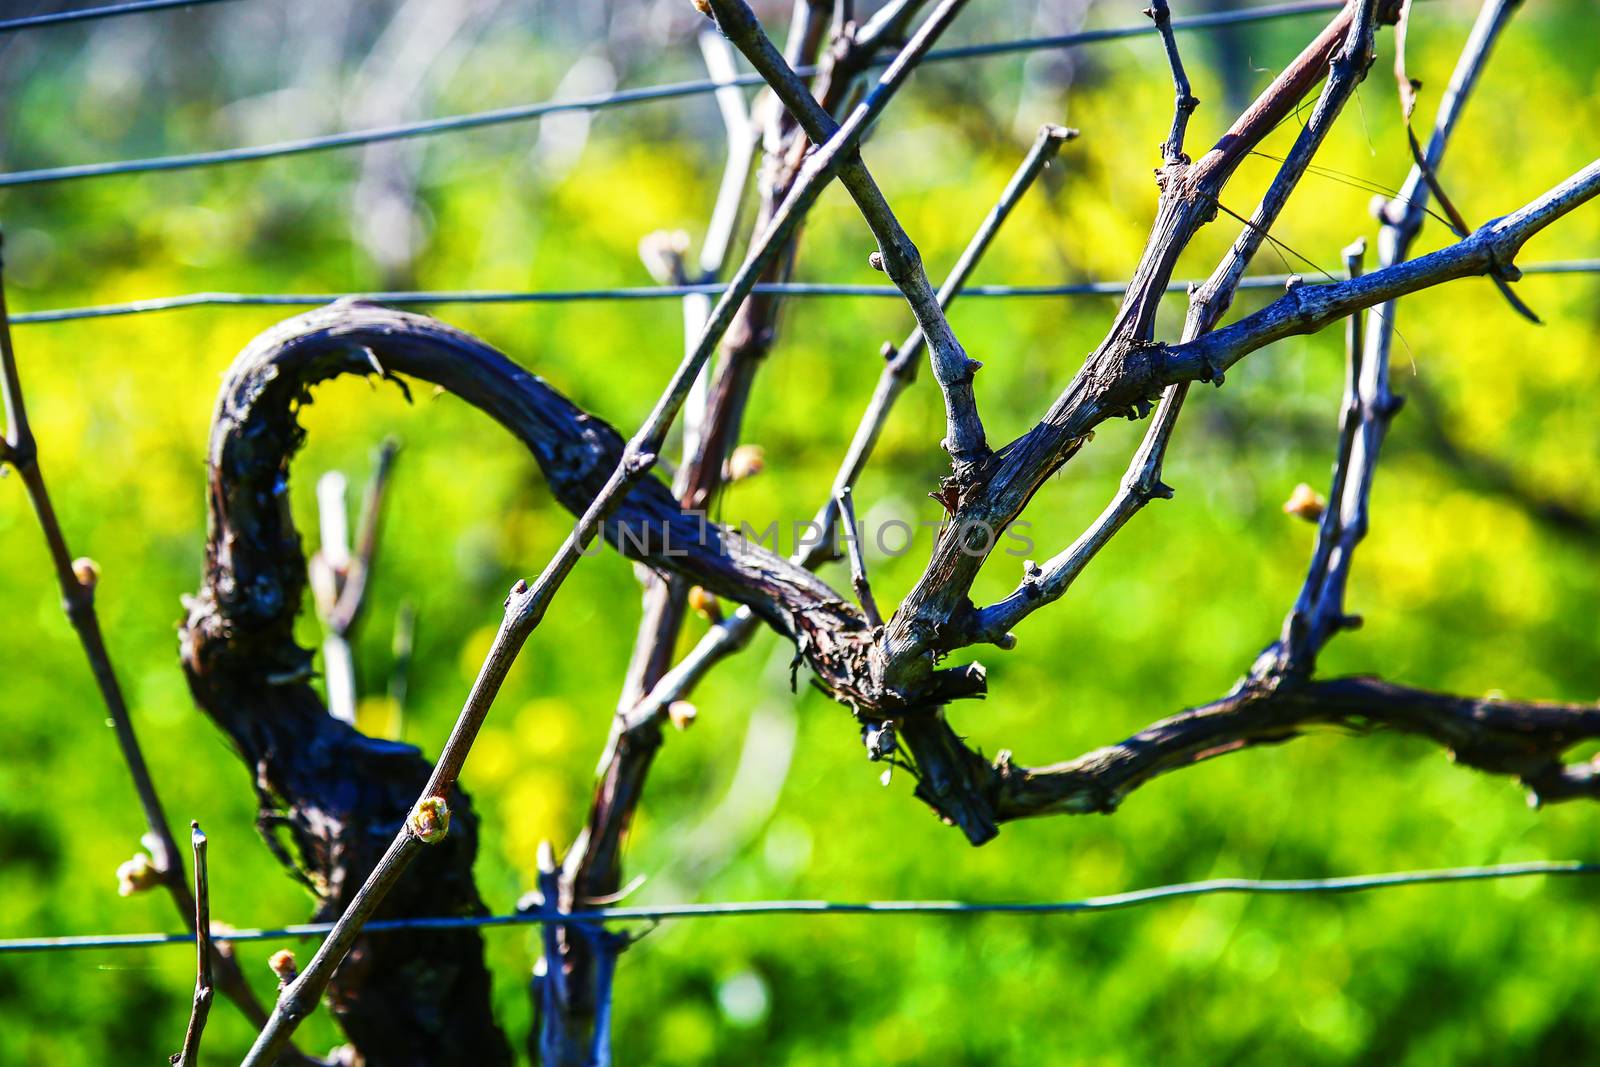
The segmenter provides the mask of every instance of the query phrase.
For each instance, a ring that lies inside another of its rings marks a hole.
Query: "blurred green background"
[[[618,977],[616,1047],[623,1063],[1549,1063],[1588,1059],[1600,1038],[1595,884],[1533,879],[1330,898],[1210,898],[1085,917],[734,919],[664,925],[626,954]],[[1512,782],[1454,768],[1435,746],[1405,738],[1324,734],[1211,762],[1140,789],[1116,816],[1019,822],[978,851],[928,815],[903,775],[883,789],[845,712],[813,692],[788,693],[788,649],[766,634],[701,687],[695,729],[668,737],[626,857],[637,903],[782,897],[1061,899],[1206,876],[1309,876],[1551,857],[1599,858],[1590,805],[1531,811]],[[38,186],[0,193],[13,312],[201,290],[330,291],[390,287],[530,289],[649,284],[636,242],[663,226],[701,234],[723,160],[722,129],[710,98],[696,97],[581,117],[221,169]],[[1518,288],[1549,325],[1527,326],[1480,279],[1456,283],[1402,304],[1395,387],[1428,395],[1396,421],[1350,593],[1367,626],[1331,645],[1326,672],[1366,671],[1450,691],[1590,701],[1599,665],[1594,527],[1548,522],[1529,497],[1600,514],[1595,365],[1600,277],[1529,277]],[[0,38],[4,170],[202,149],[701,75],[692,7],[681,2],[567,5],[491,0],[254,0]],[[1263,350],[1190,405],[1167,470],[1177,498],[1141,514],[1057,606],[1026,622],[1014,653],[985,650],[991,697],[954,712],[974,743],[1030,764],[1068,758],[1226,690],[1274,633],[1300,582],[1313,531],[1278,507],[1298,481],[1327,481],[1343,346],[1333,331]],[[201,569],[204,447],[213,397],[234,353],[282,314],[269,309],[205,309],[19,328],[14,333],[44,466],[73,549],[103,565],[98,607],[170,818],[210,832],[214,915],[241,927],[302,921],[311,905],[256,837],[249,776],[190,702],[177,663],[173,627]],[[937,279],[995,198],[1041,120],[1083,130],[1005,229],[975,281],[1026,284],[1127,276],[1146,233],[1172,94],[1156,39],[1149,37],[1070,52],[940,65],[918,73],[865,152]],[[360,483],[384,434],[403,438],[373,598],[357,647],[365,727],[386,729],[393,619],[408,600],[419,618],[402,736],[436,754],[496,625],[504,589],[541,566],[570,527],[518,447],[463,403],[349,381],[318,390],[294,483],[296,513],[313,547],[315,476],[338,468]],[[0,937],[175,928],[162,894],[118,898],[114,868],[136,850],[143,825],[18,479],[1,480]],[[505,912],[532,883],[536,844],[577,833],[639,613],[633,569],[609,551],[578,568],[512,674],[463,777],[484,818],[478,882],[492,910]],[[1546,0],[1516,15],[1453,142],[1442,177],[1472,223],[1509,211],[1594,158],[1600,103],[1593,0]],[[795,300],[753,397],[746,438],[766,447],[767,472],[730,490],[721,515],[761,526],[811,516],[879,371],[879,343],[903,336],[911,317],[896,300]],[[156,1063],[179,1046],[193,980],[192,953],[179,948],[0,957],[0,1063]],[[660,302],[438,308],[627,433],[639,424],[681,353],[680,307]],[[1030,425],[1102,335],[1115,302],[1084,298],[961,301],[951,320],[975,358],[990,437],[1004,441]],[[1383,32],[1377,65],[1322,155],[1275,233],[1330,272],[1346,242],[1375,232],[1363,183],[1394,187],[1409,166]],[[1206,144],[1320,25],[1315,16],[1181,39],[1199,98],[1190,146]],[[926,374],[896,410],[857,499],[871,519],[936,519],[941,407]],[[1118,422],[1040,492],[1026,516],[1043,555],[1069,542],[1109,499],[1142,426]],[[975,4],[949,39],[962,43],[1139,21],[1137,3]],[[805,230],[799,279],[872,283],[869,234],[842,191],[829,189]],[[1409,60],[1428,123],[1476,7],[1446,0],[1417,7]],[[500,1018],[518,1047],[528,1030],[532,931],[502,928],[485,935]],[[1600,212],[1587,207],[1532,242],[1523,262],[1594,254]],[[211,1014],[206,1060],[236,1061],[252,1034],[227,1002]],[[877,597],[891,607],[925,560],[925,541],[904,558],[871,560]],[[1237,231],[1225,218],[1197,239],[1178,275],[1202,277]],[[1223,201],[1248,214],[1274,165],[1250,159]],[[979,585],[984,598],[1010,590],[1019,561],[997,555]],[[274,988],[264,943],[238,953],[264,997]],[[311,1050],[339,1042],[325,1012],[301,1030]],[[1493,469],[1444,458],[1429,423]],[[1264,249],[1256,270],[1314,272]],[[1263,149],[1281,155],[1295,131],[1289,121]]]

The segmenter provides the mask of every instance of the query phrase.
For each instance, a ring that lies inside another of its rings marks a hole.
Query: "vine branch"
[[[206,835],[200,830],[198,822],[191,822],[191,841],[194,859],[195,928],[197,955],[197,974],[192,1010],[181,1051],[171,1058],[176,1067],[197,1067],[200,1041],[207,1021],[214,993],[212,964],[213,946],[211,931]]]
[[[9,465],[20,476],[37,518],[61,593],[63,610],[77,635],[106,709],[144,817],[153,864],[162,885],[186,926],[193,927],[196,906],[185,880],[177,846],[145,758],[101,628],[94,600],[101,572],[92,559],[72,557],[39,463],[39,448],[28,417],[6,306],[2,251],[0,247],[0,394],[6,417],[5,435],[0,440],[0,466]],[[219,987],[252,1023],[260,1025],[267,1015],[241,973],[230,945],[212,946]],[[315,1062],[295,1052],[300,1062]]]
[[[943,443],[959,476],[990,454],[971,383],[980,364],[969,358],[952,330],[922,265],[920,253],[905,232],[852,143],[840,160],[839,175],[880,245],[872,265],[884,271],[905,296],[929,345],[934,373],[945,399],[947,435]],[[707,0],[721,29],[759,72],[813,142],[826,148],[845,134],[773,44],[744,0]],[[946,0],[928,21],[959,12],[966,0]]]
[[[1159,150],[1166,166],[1179,166],[1191,162],[1183,150],[1188,121],[1201,101],[1193,96],[1189,80],[1183,66],[1172,25],[1170,9],[1167,0],[1155,0],[1144,12],[1154,23],[1160,35],[1173,79],[1175,95],[1174,114],[1169,136]]]

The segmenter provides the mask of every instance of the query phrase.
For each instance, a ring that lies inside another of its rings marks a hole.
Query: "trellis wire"
[[[295,293],[261,294],[226,292],[203,292],[98,305],[22,312],[9,316],[12,325],[40,324],[124,316],[205,307],[314,307],[343,299],[402,305],[560,303],[673,299],[695,294],[720,295],[723,283],[696,284],[558,290],[502,291],[378,291],[362,293]],[[1119,280],[1039,285],[980,285],[963,288],[962,298],[1030,298],[1122,295],[1127,283]],[[839,297],[900,298],[902,294],[891,285],[792,282],[757,284],[754,292],[795,297]],[[1556,275],[1600,273],[1600,258],[1519,265],[1523,275]],[[1243,290],[1278,290],[1297,275],[1273,274],[1246,277],[1238,286]],[[1170,281],[1167,292],[1185,292],[1191,281]]]
[[[535,910],[504,915],[380,920],[366,923],[365,932],[474,929],[556,923],[589,923],[783,915],[895,915],[1074,914],[1119,910],[1168,900],[1222,894],[1284,895],[1349,893],[1410,886],[1538,876],[1583,876],[1600,874],[1600,863],[1577,861],[1530,861],[1525,862],[1311,879],[1253,879],[1229,878],[1170,884],[1071,901],[999,903],[923,900],[836,902],[816,900],[780,900],[599,908],[566,912]],[[116,949],[193,944],[193,933],[151,933],[0,940],[0,954],[91,949]],[[214,930],[213,941],[246,942],[287,940],[324,935],[334,927],[332,923],[309,923],[270,929]]]
[[[651,101],[710,93],[729,83],[705,79],[613,91],[605,94],[536,103],[247,147],[140,159],[73,165],[0,174],[0,187],[23,186],[110,175],[192,169],[439,134],[533,119],[560,112],[593,111]],[[933,50],[923,59],[924,64],[1104,42],[1155,33],[1152,23]],[[1300,2],[1213,13],[1171,20],[1174,30],[1207,29],[1338,10],[1345,0],[1309,0]],[[745,73],[732,82],[743,87],[765,84],[759,74]],[[798,74],[816,73],[815,66],[797,68]]]
[[[112,4],[103,6],[28,16],[0,21],[0,34],[64,24],[75,23],[133,14],[145,13],[177,8],[193,7],[225,2],[225,0],[129,0],[129,2]]]

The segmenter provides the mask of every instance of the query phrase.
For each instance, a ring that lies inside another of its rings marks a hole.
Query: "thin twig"
[[[862,533],[857,524],[851,489],[845,486],[835,499],[840,515],[845,527],[844,539],[847,546],[853,587],[869,626],[876,628],[882,625],[882,618],[867,579]]]
[[[1169,136],[1160,149],[1164,163],[1169,166],[1187,164],[1190,160],[1183,150],[1187,123],[1200,102],[1192,94],[1189,80],[1182,63],[1174,34],[1168,0],[1152,0],[1152,5],[1143,12],[1151,18],[1160,34],[1173,79],[1175,93],[1174,114]]]
[[[366,594],[377,553],[387,486],[400,445],[394,438],[386,438],[377,453],[374,471],[363,496],[354,549],[350,543],[346,505],[346,480],[342,472],[330,471],[318,480],[317,491],[321,539],[319,550],[309,561],[308,573],[315,596],[313,601],[324,632],[324,672],[327,688],[329,714],[354,726],[357,691],[351,643],[353,632],[366,605]]]
[[[1359,621],[1343,614],[1343,585],[1327,587],[1330,564],[1336,551],[1347,561],[1348,551],[1341,548],[1344,532],[1342,517],[1357,433],[1369,417],[1368,405],[1362,393],[1364,344],[1361,313],[1349,316],[1346,338],[1346,375],[1339,420],[1338,439],[1330,486],[1306,578],[1276,646],[1260,658],[1251,674],[1264,677],[1267,672],[1310,677],[1321,642],[1339,628],[1352,627]],[[1359,240],[1344,250],[1346,278],[1358,278],[1364,269],[1365,240]]]
[[[1412,9],[1410,0],[1402,0],[1395,29],[1395,57],[1394,70],[1407,140],[1418,174],[1438,203],[1455,237],[1465,237],[1471,229],[1439,181],[1435,167],[1418,141],[1411,122],[1421,83],[1410,78],[1405,65],[1407,30]],[[1474,49],[1480,27],[1492,37],[1520,4],[1522,0],[1511,0],[1506,3],[1488,3],[1480,12],[1480,18],[1464,52],[1463,58]],[[1513,310],[1536,326],[1543,322],[1510,287],[1511,276],[1503,277],[1498,273],[1489,276]],[[1451,90],[1456,86],[1452,79]]]
[[[1164,460],[1187,387],[1184,383],[1164,393],[1147,432],[1128,467],[1111,502],[1075,541],[1041,566],[1030,561],[1025,562],[1023,579],[1015,591],[996,603],[979,609],[973,616],[970,638],[991,643],[1007,651],[1017,644],[1012,628],[1035,610],[1060,598],[1088,565],[1137,512],[1153,499],[1171,499],[1174,490],[1160,479]]]
[[[308,562],[308,576],[313,592],[313,604],[324,630],[323,651],[323,668],[329,715],[355,726],[356,686],[352,654],[347,636],[333,625],[333,616],[340,594],[343,574],[348,573],[350,562],[346,492],[348,479],[337,470],[324,473],[316,483],[316,496],[319,524],[319,549]]]
[[[928,343],[934,372],[945,401],[947,434],[943,442],[959,477],[990,454],[972,387],[973,376],[981,364],[969,358],[950,327],[921,262],[920,254],[899,222],[858,153],[853,152],[841,161],[839,175],[880,245],[873,262],[902,290]],[[744,0],[708,0],[721,28],[770,85],[815,144],[830,145],[843,130],[812,95],[808,87],[772,43]],[[949,8],[952,15],[964,5],[965,0],[949,0],[939,11]]]
[[[185,882],[177,847],[141,747],[101,629],[94,601],[100,568],[88,558],[75,560],[69,549],[39,465],[37,443],[27,413],[6,310],[3,262],[0,258],[0,387],[7,419],[4,438],[0,438],[0,464],[10,464],[18,473],[28,494],[44,537],[62,596],[62,606],[79,639],[101,695],[145,820],[152,861],[170,898],[185,923],[193,922],[195,903]],[[267,1015],[245,981],[230,950],[219,950],[216,961],[223,990],[251,1022],[260,1025]]]
[[[200,1041],[208,1017],[213,997],[212,948],[207,860],[207,839],[196,821],[191,823],[191,837],[194,859],[194,888],[196,905],[195,922],[195,936],[197,952],[197,974],[192,1010],[182,1049],[171,1061],[179,1067],[197,1067]]]
[[[834,0],[833,8],[834,12],[831,33],[836,37],[841,36],[847,32],[847,28],[855,21],[854,5],[853,0]]]
[[[1002,226],[1036,180],[1066,143],[1079,137],[1079,130],[1048,123],[1041,126],[1032,145],[947,275],[937,294],[941,308],[947,310],[960,295],[972,292],[966,284]],[[926,341],[920,326],[913,328],[904,341],[886,351],[886,368],[880,379],[871,404],[861,420],[834,485],[834,498],[841,487],[854,484],[870,455],[894,399],[904,386],[915,380],[920,355]],[[879,397],[891,388],[894,394]],[[829,520],[821,523],[826,528],[831,521],[831,512]]]
[[[131,723],[127,706],[105,645],[94,604],[95,590],[100,577],[98,566],[88,559],[74,560],[65,539],[38,462],[38,449],[27,413],[9,329],[0,318],[0,362],[7,426],[0,459],[14,467],[25,485],[44,535],[62,596],[62,606],[79,637],[108,710],[153,839],[153,860],[164,881],[182,886],[182,870],[176,846]],[[185,888],[182,892],[185,913],[193,911]],[[0,313],[4,310],[3,282],[0,282]]]
[[[1322,646],[1339,630],[1359,626],[1360,618],[1347,614],[1345,596],[1354,550],[1366,534],[1370,520],[1370,497],[1379,450],[1400,404],[1390,388],[1389,366],[1398,310],[1393,300],[1366,311],[1367,325],[1364,338],[1359,313],[1351,316],[1347,342],[1352,351],[1335,476],[1306,585],[1286,625],[1282,642],[1285,669],[1309,673]],[[1403,261],[1425,218],[1427,197],[1453,129],[1498,37],[1521,0],[1486,0],[1460,55],[1437,114],[1427,151],[1413,166],[1399,196],[1384,207],[1379,240],[1380,267],[1391,267]],[[1360,261],[1347,259],[1347,269]],[[1360,270],[1347,270],[1353,280]]]
[[[704,513],[710,509],[726,478],[725,461],[738,439],[755,374],[774,342],[777,301],[749,298],[742,303],[724,338],[713,386],[708,362],[685,409],[683,461],[672,487],[683,507]],[[565,894],[574,902],[614,892],[620,884],[620,853],[658,743],[659,731],[652,725],[643,728],[649,736],[627,734],[618,719],[601,758],[593,800],[584,832],[566,858],[562,880]],[[730,165],[742,155],[742,172],[749,172],[755,132],[759,129],[765,158],[760,175],[760,209],[753,225],[753,239],[769,226],[800,173],[802,137],[774,99],[763,97],[762,120],[754,124],[740,102],[724,111]],[[619,716],[630,710],[670,667],[686,613],[690,583],[678,576],[661,577],[647,571],[643,611],[617,707]],[[701,259],[701,273],[709,279],[721,271],[745,190],[744,185],[722,182]],[[794,7],[787,49],[796,62],[813,58],[823,39],[822,14],[818,5],[801,0]],[[709,25],[699,37],[712,76],[730,78],[736,69],[732,46]],[[587,940],[569,940],[564,979],[592,989],[581,973]],[[762,275],[780,281],[787,278],[794,260],[794,237],[772,260]],[[685,303],[686,344],[692,345],[705,321],[709,302],[695,312]],[[575,1023],[568,1018],[545,1015],[545,1026]],[[563,1002],[573,1009],[593,1008],[580,997]],[[580,1039],[573,1033],[566,1035],[567,1044]]]
[[[400,445],[397,439],[391,437],[384,440],[379,447],[374,471],[366,487],[359,516],[351,573],[346,576],[334,620],[347,634],[354,628],[367,603],[366,595],[377,556],[387,490]]]
[[[1353,367],[1353,423],[1340,460],[1347,471],[1330,494],[1324,526],[1329,529],[1329,543],[1325,549],[1318,537],[1322,566],[1301,650],[1289,646],[1291,667],[1310,667],[1322,645],[1338,630],[1359,624],[1359,619],[1346,614],[1345,595],[1354,551],[1370,524],[1370,498],[1377,458],[1389,425],[1400,406],[1389,385],[1389,368],[1397,311],[1394,300],[1367,312],[1368,326],[1364,340],[1356,316],[1351,317],[1349,344],[1362,344],[1364,358]],[[1440,105],[1427,152],[1414,164],[1398,200],[1385,206],[1379,240],[1380,267],[1391,267],[1403,261],[1424,220],[1428,193],[1458,118],[1494,44],[1521,0],[1486,0],[1464,47]]]
[[[700,284],[713,282],[723,270],[737,227],[754,157],[756,134],[743,93],[734,83],[738,76],[731,49],[722,36],[707,28],[697,38],[709,76],[721,86],[715,95],[727,137],[726,158],[718,192],[701,246],[698,262]],[[707,399],[710,365],[696,379],[695,390],[684,411],[683,459],[682,471],[687,471],[690,460],[698,448]],[[684,345],[692,345],[709,317],[712,293],[698,292],[683,296]]]

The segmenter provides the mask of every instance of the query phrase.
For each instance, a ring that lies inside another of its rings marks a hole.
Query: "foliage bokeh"
[[[1090,917],[728,919],[664,925],[624,956],[616,1035],[624,1063],[1530,1063],[1574,1059],[1600,1039],[1600,996],[1589,976],[1600,927],[1589,882],[1532,880],[1329,898],[1213,898]],[[639,902],[767,897],[1061,899],[1210,875],[1300,876],[1593,854],[1594,809],[1582,803],[1533,812],[1512,784],[1453,767],[1429,744],[1329,733],[1213,761],[1141,789],[1116,816],[1016,823],[979,851],[928,816],[902,776],[882,789],[843,710],[788,680],[788,649],[767,634],[702,686],[695,729],[668,737],[626,858]],[[721,129],[708,97],[552,122],[214,170],[26,187],[0,195],[13,312],[196,290],[527,289],[649,284],[634,249],[649,230],[702,228],[721,163]],[[1529,276],[1520,289],[1549,325],[1526,326],[1478,279],[1408,299],[1401,307],[1397,391],[1423,390],[1453,441],[1509,470],[1517,491],[1442,457],[1411,409],[1396,422],[1350,595],[1366,626],[1335,641],[1324,666],[1459,692],[1593,700],[1600,542],[1540,517],[1520,495],[1600,512],[1594,360],[1600,278]],[[1014,653],[988,652],[991,698],[956,712],[963,732],[1028,764],[1069,757],[1227,689],[1274,632],[1300,580],[1312,531],[1278,509],[1295,483],[1326,481],[1343,343],[1333,331],[1259,352],[1193,406],[1167,468],[1178,497],[1139,515],[1056,608],[1029,619]],[[102,564],[98,606],[169,816],[208,829],[216,916],[241,927],[300,921],[309,905],[257,839],[248,775],[188,701],[172,630],[201,566],[205,427],[230,357],[280,314],[268,309],[204,309],[15,329],[45,471],[73,548]],[[1154,37],[1071,53],[928,67],[877,130],[865,153],[937,278],[994,199],[1040,120],[1083,130],[1006,228],[975,280],[1024,284],[1126,276],[1143,241],[1171,95]],[[406,7],[254,2],[2,38],[5,169],[259,141],[358,122],[352,108]],[[386,727],[391,624],[404,601],[420,619],[402,736],[436,753],[493,632],[505,588],[543,563],[570,526],[516,446],[459,401],[348,380],[318,390],[292,488],[296,514],[314,547],[314,476],[335,468],[361,480],[382,435],[402,437],[373,601],[357,647],[365,726]],[[19,482],[0,480],[0,680],[0,936],[174,928],[167,899],[116,896],[113,870],[135,850],[142,824]],[[478,881],[492,909],[505,912],[532,883],[537,843],[577,832],[638,615],[633,569],[610,552],[580,566],[514,671],[463,777],[485,818]],[[1443,176],[1466,217],[1477,222],[1515,207],[1589,160],[1600,115],[1593,5],[1563,0],[1517,14],[1453,143]],[[878,345],[911,321],[896,300],[802,299],[789,304],[745,434],[766,447],[767,471],[726,496],[724,519],[787,523],[813,513],[879,369]],[[394,106],[410,118],[572,93],[574,55],[601,60],[622,85],[698,76],[689,4],[573,12],[486,2]],[[191,954],[176,949],[0,956],[0,1063],[151,1063],[177,1048],[193,979]],[[438,308],[624,431],[638,425],[681,351],[680,308],[659,302]],[[995,440],[1024,429],[1102,334],[1110,299],[964,300],[951,321],[984,368],[978,393]],[[939,404],[927,377],[897,408],[857,498],[870,520],[937,518]],[[1199,144],[1310,35],[1313,19],[1182,38],[1202,107],[1190,129]],[[1409,163],[1388,71],[1393,37],[1382,34],[1378,64],[1318,162],[1359,180],[1395,186]],[[1115,424],[1040,493],[1026,516],[1042,554],[1068,542],[1109,498],[1141,425]],[[1330,271],[1343,245],[1374,230],[1364,191],[1336,174],[1310,176],[1275,234]],[[840,190],[829,190],[805,230],[800,278],[871,283],[869,234]],[[380,263],[356,223],[363,170],[397,165],[417,179],[410,263]],[[1431,115],[1473,11],[1455,0],[1418,7],[1409,60]],[[486,934],[500,1019],[520,1044],[536,937],[517,928]],[[793,742],[775,809],[725,800],[747,742],[769,761]],[[1600,212],[1586,208],[1533,242],[1524,261],[1584,255],[1600,241]],[[981,41],[1034,32],[1032,5],[975,8],[957,37]],[[906,557],[871,560],[878,599],[891,606],[925,559],[922,543]],[[226,1003],[207,1032],[207,1062],[235,1059],[251,1034]],[[1178,273],[1203,275],[1235,231],[1226,218],[1204,231]],[[1247,213],[1272,165],[1250,160],[1224,201]],[[978,592],[1009,590],[1019,561],[997,556]],[[264,997],[274,985],[259,943],[239,952]],[[302,1029],[310,1049],[337,1043],[325,1012]],[[1137,19],[1133,5],[1096,5],[1091,26]],[[1282,154],[1292,121],[1263,150]]]

